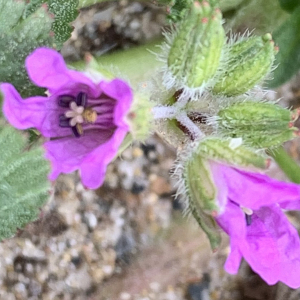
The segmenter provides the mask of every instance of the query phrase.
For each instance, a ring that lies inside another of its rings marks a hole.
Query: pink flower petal
[[[69,130],[59,127],[59,123],[58,119],[60,112],[57,105],[52,98],[39,96],[27,98],[24,101],[14,87],[10,84],[6,83],[1,83],[0,88],[4,95],[3,111],[6,118],[14,127],[21,129],[36,128],[46,137],[54,137],[65,136],[69,134]]]
[[[236,205],[229,202],[224,214],[217,218],[219,224],[230,237],[231,252],[227,259],[225,266],[225,270],[232,274],[237,274],[242,255],[253,270],[263,278],[267,283],[271,285],[280,281],[293,288],[300,288],[300,241],[297,231],[289,222],[279,207],[275,205],[261,208],[253,212],[251,225],[246,226],[245,217],[240,208]]]
[[[30,78],[36,85],[42,87],[46,88],[53,94],[62,89],[68,87],[68,88],[77,87],[80,85],[90,88],[90,92],[94,97],[98,97],[100,91],[97,92],[95,85],[90,79],[81,73],[73,70],[69,70],[66,65],[64,61],[62,56],[56,51],[48,48],[38,48],[28,56],[25,62],[26,68]]]
[[[114,113],[114,121],[115,125],[120,126],[124,126],[124,124],[126,124],[124,117],[129,110],[131,106],[133,97],[132,92],[129,86],[123,81],[119,79],[114,79],[114,80],[110,82],[106,82],[104,81],[100,83],[100,87],[103,92],[110,97],[117,100]]]
[[[93,189],[99,187],[103,182],[105,178],[105,174],[107,166],[113,159],[116,155],[119,148],[122,142],[128,131],[126,127],[118,127],[115,131],[112,137],[105,143],[101,145],[95,149],[89,154],[85,157],[80,167],[81,174],[81,178],[84,185],[88,187]]]
[[[227,167],[225,173],[229,189],[229,198],[234,200],[234,201],[242,206],[251,208],[252,209],[257,209],[263,206],[267,206],[276,203],[291,202],[300,201],[300,185],[292,183],[282,182],[271,178],[264,174],[247,172],[233,168]]]
[[[80,168],[82,164],[86,157],[96,149],[109,140],[114,133],[111,131],[99,131],[94,133],[90,133],[77,138],[71,136],[63,138],[52,140],[45,143],[44,145],[46,149],[46,157],[51,161],[52,165],[52,172],[50,175],[50,179],[52,180],[56,179],[59,173],[69,173],[74,171]],[[91,170],[86,170],[87,174]],[[97,173],[92,175],[98,176]],[[90,186],[87,184],[89,188]]]

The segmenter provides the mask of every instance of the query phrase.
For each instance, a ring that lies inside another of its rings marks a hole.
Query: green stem
[[[283,147],[280,147],[270,153],[270,154],[275,160],[278,165],[291,181],[296,183],[300,183],[300,167],[290,156],[284,149]]]

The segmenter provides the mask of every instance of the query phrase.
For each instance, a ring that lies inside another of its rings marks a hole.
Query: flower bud
[[[241,137],[245,143],[255,147],[263,148],[267,148],[279,145],[284,142],[293,138],[298,130],[297,128],[293,127],[293,122],[299,117],[299,111],[291,111],[272,103],[264,102],[245,101],[236,103],[223,109],[218,112],[217,122],[218,130],[226,136],[235,137]]]
[[[218,139],[220,138],[208,138],[202,141],[199,145],[197,149],[197,153],[203,157],[207,159],[212,159],[219,162],[222,162],[226,164],[244,167],[252,167],[262,169],[266,169],[269,164],[269,160],[263,156],[258,154],[252,150],[242,145],[242,139],[238,138],[228,139]]]
[[[246,92],[252,88],[264,78],[271,69],[277,49],[274,45],[271,34],[267,34],[262,37],[254,36],[237,42],[230,46],[228,52],[228,59],[227,64],[224,68],[224,71],[219,73],[219,78],[211,91],[215,94],[221,94],[227,96],[234,96],[242,94]]]
[[[183,173],[185,189],[187,194],[188,204],[188,208],[191,212],[200,226],[206,234],[210,242],[212,249],[216,249],[219,245],[221,240],[219,229],[213,217],[213,212],[218,212],[219,208],[216,202],[217,190],[213,180],[209,163],[199,155],[191,155],[191,159],[186,162]]]
[[[167,61],[169,71],[172,78],[167,79],[171,82],[175,82],[175,85],[180,88],[200,88],[212,78],[218,68],[222,50],[225,39],[225,34],[222,25],[222,15],[219,9],[215,9],[206,1],[200,2],[195,2],[186,16],[180,25],[175,36],[171,42],[170,49]]]

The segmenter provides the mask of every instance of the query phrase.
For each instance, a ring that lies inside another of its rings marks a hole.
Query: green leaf
[[[70,38],[73,29],[70,25],[71,22],[75,20],[79,12],[77,8],[80,0],[32,0],[27,4],[24,14],[25,18],[43,4],[47,7],[49,11],[53,16],[54,20],[51,29],[54,34],[54,48],[60,49],[65,41]]]
[[[289,12],[291,12],[295,10],[299,5],[300,7],[300,3],[299,0],[279,0],[279,2],[282,8],[283,9]]]
[[[279,51],[276,57],[275,64],[278,64],[278,66],[275,70],[273,76],[273,80],[268,83],[269,87],[273,88],[278,86],[284,83],[288,80],[299,70],[300,66],[300,7],[298,7],[293,13],[288,20],[277,29],[273,36],[275,42],[279,47]]]
[[[10,82],[16,87],[23,96],[27,96],[34,93],[41,93],[41,89],[38,89],[29,82],[27,74],[25,70],[24,63],[26,56],[36,48],[43,45],[48,46],[52,46],[52,39],[49,34],[53,20],[45,8],[41,7],[32,13],[25,19],[23,18],[26,8],[26,4],[22,1],[4,0],[0,0],[0,82]]]
[[[26,150],[27,144],[26,139],[16,130],[9,126],[5,126],[0,128],[0,210],[0,240],[13,236],[16,232],[18,228],[23,228],[29,222],[33,221],[38,217],[39,209],[48,199],[49,182],[46,178],[49,171],[49,164],[43,157],[43,150],[40,148],[35,148],[29,151]]]
[[[35,87],[29,80],[24,65],[25,58],[35,49],[42,46],[60,48],[63,43],[70,36],[72,29],[69,24],[76,17],[77,13],[76,8],[79,0],[49,0],[45,1],[39,0],[30,1],[27,5],[27,1],[13,0],[0,0],[0,82],[10,82],[15,86],[24,98],[30,95],[43,94],[43,89]]]
[[[60,49],[65,41],[70,38],[73,29],[69,24],[76,18],[78,14],[77,5],[78,7],[78,0],[48,0],[47,2],[49,6],[49,11],[54,14],[54,21],[52,25],[52,29],[54,33],[55,47],[58,49]]]

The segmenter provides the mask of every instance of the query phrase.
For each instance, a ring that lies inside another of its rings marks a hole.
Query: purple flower
[[[300,241],[297,231],[289,222],[282,209],[293,210],[300,210],[300,186],[292,183],[281,182],[262,174],[243,171],[220,164],[212,162],[211,164],[212,170],[216,183],[219,187],[219,198],[221,209],[223,205],[223,212],[216,219],[221,228],[230,236],[230,243],[231,251],[227,259],[225,266],[225,270],[232,274],[237,274],[242,257],[248,262],[252,269],[264,279],[270,285],[274,284],[280,281],[293,288],[300,288]]]
[[[8,121],[15,127],[19,129],[36,128],[49,140],[44,144],[46,149],[46,157],[52,162],[52,172],[49,179],[54,180],[61,172],[68,173],[78,169],[80,171],[83,184],[90,188],[95,188],[102,184],[107,166],[115,156],[121,143],[129,129],[126,119],[126,115],[130,108],[133,97],[130,87],[123,80],[115,79],[109,82],[104,80],[96,83],[81,73],[67,68],[62,56],[56,51],[46,48],[39,48],[26,58],[26,68],[30,78],[37,86],[48,88],[50,97],[35,96],[23,100],[12,84],[4,83],[0,86],[4,96],[3,111]]]

